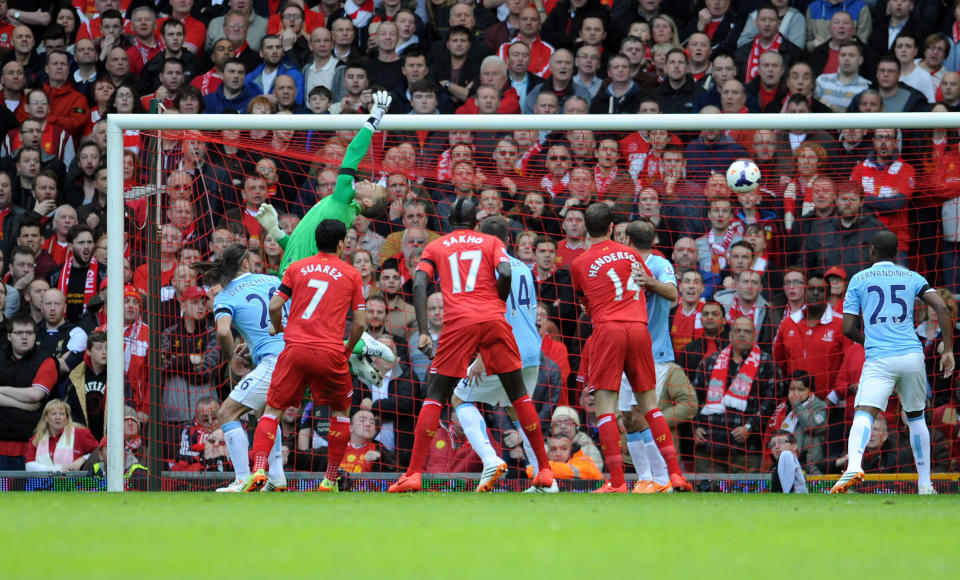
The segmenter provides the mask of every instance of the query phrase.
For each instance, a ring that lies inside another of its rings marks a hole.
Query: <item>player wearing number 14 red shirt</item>
[[[314,406],[328,405],[332,415],[328,438],[328,462],[325,477],[317,491],[337,492],[337,471],[349,440],[352,382],[348,368],[347,359],[367,326],[362,291],[362,277],[354,268],[339,259],[343,250],[347,227],[339,220],[325,219],[314,230],[318,254],[292,263],[285,272],[279,287],[271,299],[268,307],[272,325],[271,334],[284,333],[284,347],[277,360],[266,399],[266,407],[255,432],[253,448],[254,461],[253,472],[245,481],[240,491],[258,491],[267,481],[265,470],[268,455],[276,437],[278,418],[287,407],[300,405],[306,385],[310,385]],[[353,310],[353,322],[347,345],[342,342],[349,310]],[[289,299],[291,303],[286,330],[282,320],[283,305]]]
[[[642,287],[634,277],[652,276],[638,251],[611,240],[612,210],[605,203],[594,203],[585,212],[588,250],[573,261],[570,267],[574,290],[591,318],[594,330],[588,341],[589,354],[588,383],[594,386],[598,429],[603,453],[611,479],[596,491],[602,493],[627,493],[620,442],[620,431],[615,417],[622,374],[626,374],[637,400],[637,404],[649,425],[658,448],[667,464],[671,485],[675,490],[690,491],[692,487],[682,474],[669,427],[657,406],[655,386],[656,379],[651,340],[647,327],[646,299]]]
[[[426,288],[431,280],[438,279],[444,302],[443,328],[431,365],[426,397],[416,423],[414,444],[408,469],[387,491],[391,493],[417,491],[421,488],[421,474],[428,449],[437,430],[444,402],[449,400],[459,380],[467,376],[468,364],[479,351],[488,374],[498,376],[536,455],[541,469],[532,482],[536,487],[551,487],[553,479],[545,449],[539,419],[525,387],[521,371],[522,361],[511,327],[505,317],[505,301],[511,290],[511,266],[503,242],[494,236],[474,231],[476,223],[476,208],[472,201],[459,197],[451,206],[450,222],[454,231],[430,243],[423,252],[414,280],[414,303],[420,335],[419,349],[429,357],[433,352],[433,342],[427,326]]]

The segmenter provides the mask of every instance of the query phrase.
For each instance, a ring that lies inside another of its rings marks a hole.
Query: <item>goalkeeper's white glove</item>
[[[370,112],[370,116],[364,125],[372,131],[376,132],[383,117],[392,102],[392,98],[389,92],[385,90],[375,91],[372,97],[373,101],[373,106]]]
[[[276,242],[287,235],[279,228],[278,221],[278,215],[275,209],[269,204],[263,203],[260,206],[256,216],[258,222],[264,230],[273,237]]]

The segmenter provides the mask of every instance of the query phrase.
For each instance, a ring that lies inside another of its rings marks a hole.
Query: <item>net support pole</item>
[[[123,147],[123,128],[108,119],[107,132],[107,169],[108,173],[107,200],[108,259],[107,318],[107,352],[108,356],[107,375],[106,414],[107,419],[106,432],[108,436],[107,457],[107,490],[113,492],[124,491],[124,376],[123,333],[123,283],[124,277],[123,256],[124,244]]]

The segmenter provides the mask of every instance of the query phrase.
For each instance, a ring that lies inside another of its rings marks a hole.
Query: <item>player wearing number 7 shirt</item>
[[[619,429],[615,416],[622,377],[625,373],[670,474],[670,482],[675,491],[690,491],[692,487],[682,474],[669,427],[657,406],[655,386],[656,378],[651,339],[647,326],[647,311],[643,290],[633,277],[635,267],[647,277],[652,276],[638,251],[610,239],[613,224],[611,207],[604,203],[593,203],[585,212],[588,250],[574,260],[570,267],[574,291],[585,308],[593,324],[593,332],[588,341],[589,354],[588,383],[594,386],[597,421],[602,451],[611,479],[596,491],[602,493],[625,493],[629,491],[625,481]]]
[[[267,483],[267,456],[276,438],[278,419],[285,409],[300,404],[306,385],[310,385],[314,406],[328,405],[332,415],[328,438],[328,462],[325,476],[317,491],[337,492],[337,472],[349,439],[352,384],[346,361],[367,325],[360,273],[341,260],[347,228],[340,220],[326,219],[316,227],[315,239],[319,254],[293,262],[285,272],[280,285],[269,302],[269,313],[272,325],[271,334],[284,333],[284,347],[277,360],[266,399],[266,407],[255,432],[253,448],[254,461],[253,472],[245,481],[241,491],[257,491]],[[343,344],[347,315],[353,310],[353,322],[347,344]],[[289,298],[290,308],[286,329],[283,323],[283,305]]]
[[[926,404],[927,382],[923,349],[915,330],[913,315],[915,300],[919,298],[935,310],[943,339],[943,353],[940,360],[940,368],[948,378],[954,369],[952,316],[943,300],[920,274],[894,264],[898,247],[898,237],[888,230],[880,230],[873,235],[870,247],[871,266],[857,273],[851,278],[844,301],[842,328],[844,334],[853,341],[864,345],[866,357],[855,398],[855,412],[848,440],[848,460],[845,472],[829,492],[844,493],[863,479],[862,458],[871,434],[872,424],[879,412],[886,409],[890,395],[896,390],[907,417],[911,445],[918,473],[918,494],[935,494],[930,477],[930,437],[924,414]],[[863,317],[863,331],[859,330],[861,313]]]
[[[421,490],[421,474],[428,449],[437,430],[444,402],[448,400],[459,380],[467,376],[469,362],[479,352],[485,364],[486,372],[498,376],[536,455],[540,469],[532,483],[538,487],[551,487],[553,479],[545,449],[539,419],[525,387],[521,371],[522,361],[512,330],[505,317],[505,301],[510,294],[512,279],[511,265],[503,242],[494,236],[474,231],[477,209],[471,200],[459,198],[452,203],[449,221],[455,230],[431,243],[423,251],[414,280],[414,303],[420,335],[419,349],[429,357],[433,352],[433,341],[427,327],[426,289],[431,280],[438,279],[444,302],[443,327],[430,368],[427,393],[415,427],[415,439],[408,470],[387,490],[392,493]]]

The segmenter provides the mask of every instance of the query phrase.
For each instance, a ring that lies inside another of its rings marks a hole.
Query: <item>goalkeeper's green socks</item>
[[[359,356],[362,356],[364,351],[365,345],[364,341],[362,338],[358,340],[353,349],[352,354]],[[345,339],[344,344],[348,343]]]

